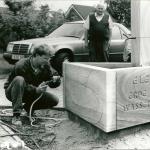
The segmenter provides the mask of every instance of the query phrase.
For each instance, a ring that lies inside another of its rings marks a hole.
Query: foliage
[[[30,6],[29,7],[32,5],[33,1],[32,0],[20,1],[15,0],[17,1],[11,0],[4,0],[5,4],[9,7],[10,11],[14,12],[15,14],[23,8],[26,7]]]
[[[123,24],[127,27],[130,28],[131,26],[131,7],[130,5],[131,1],[129,0],[107,0],[108,4],[109,4],[107,9],[108,11],[114,19],[118,22]]]
[[[19,0],[21,1],[15,0],[5,0],[5,4],[9,6],[8,7],[9,9],[4,13],[0,13],[0,39],[1,43],[0,44],[0,48],[6,49],[8,42],[17,40],[34,38],[38,37],[42,37],[48,34],[55,28],[59,26],[63,23],[64,18],[62,13],[58,12],[52,13],[49,8],[48,5],[42,6],[41,6],[40,10],[35,10],[34,6],[33,5],[33,0]],[[52,14],[59,14],[58,16]],[[53,20],[55,19],[58,21],[57,22]]]

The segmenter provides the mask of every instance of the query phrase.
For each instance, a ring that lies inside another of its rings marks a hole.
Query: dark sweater
[[[109,28],[109,24],[108,19],[109,21],[109,16],[108,14],[104,14],[104,15],[101,21],[97,21],[96,16],[95,18],[95,14],[91,14],[89,17],[90,21],[89,36],[89,40],[93,41],[97,40],[95,41],[100,40],[105,40],[105,39],[107,40],[109,38],[110,34]]]
[[[43,68],[41,68],[41,72],[39,74],[35,75],[33,68],[31,66],[31,57],[28,58],[26,58],[22,59],[16,63],[16,64],[13,69],[4,85],[4,89],[8,89],[7,88],[12,81],[16,76],[22,76],[24,79],[27,85],[27,88],[29,88],[35,92],[37,86],[44,81],[48,81],[48,80],[52,82],[49,82],[49,86],[53,88],[57,86],[53,81],[53,77],[52,70],[51,66],[47,64],[46,66],[45,64]]]

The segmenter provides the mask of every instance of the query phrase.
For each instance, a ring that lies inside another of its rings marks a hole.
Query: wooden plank
[[[148,122],[150,121],[150,74],[150,67],[133,67],[135,68],[118,69],[117,72],[117,82],[116,80],[117,88],[117,129],[120,129],[136,125]]]
[[[98,67],[76,63],[65,63],[65,74],[64,72],[65,80],[65,91],[65,108],[71,111],[94,125],[107,132],[111,131],[116,129],[116,102],[115,91],[116,93],[115,83],[116,79],[115,72],[109,69],[102,68]]]

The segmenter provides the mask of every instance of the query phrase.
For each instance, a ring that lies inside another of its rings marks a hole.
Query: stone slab
[[[101,63],[93,62],[83,62],[82,64],[93,66],[98,67],[109,69],[124,68],[134,67],[133,66],[133,64],[132,63],[120,62],[110,62],[112,63],[108,62],[99,62]]]
[[[87,121],[98,127],[106,132],[108,132],[137,125],[145,123],[150,122],[150,67],[123,67],[123,63],[119,65],[123,68],[113,68],[114,64],[111,67],[111,64],[106,64],[105,68],[103,68],[104,64],[100,67],[88,64],[72,63],[64,63],[64,98],[65,108]]]
[[[116,130],[116,87],[115,76],[116,76],[114,71],[110,69],[102,68],[84,64],[74,63],[70,64],[66,63],[65,65],[64,63],[64,90],[65,108],[80,116],[80,117],[84,119],[107,132],[114,130]]]
[[[117,79],[116,83],[117,93],[117,129],[119,129],[136,125],[148,122],[150,122],[150,67],[137,67],[133,68],[129,68],[117,70]]]
[[[140,37],[150,37],[150,32],[149,28],[150,22],[149,17],[150,11],[149,6],[150,8],[150,1],[148,0],[133,0],[135,1],[131,1],[131,19],[132,31],[132,35]]]
[[[136,37],[136,39],[132,40],[132,56],[131,60],[134,65],[137,66],[141,66],[150,65],[150,51],[149,53],[150,45],[149,43],[150,39],[150,29],[149,31],[150,21],[149,17],[150,11],[150,1],[148,0],[131,0],[131,32],[133,37]]]

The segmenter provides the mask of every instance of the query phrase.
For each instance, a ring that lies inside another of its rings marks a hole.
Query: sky
[[[82,5],[93,6],[97,4],[100,0],[36,0],[36,4],[40,5],[47,4],[49,5],[50,9],[55,10],[62,9],[63,11],[67,11],[67,10],[71,4],[77,4]]]
[[[35,0],[35,6],[38,8],[42,5],[48,4],[51,10],[57,10],[62,9],[64,12],[68,10],[69,6],[72,4],[76,4],[90,6],[94,6],[99,2],[104,0]],[[0,0],[0,7],[4,7],[4,3],[3,0]]]

